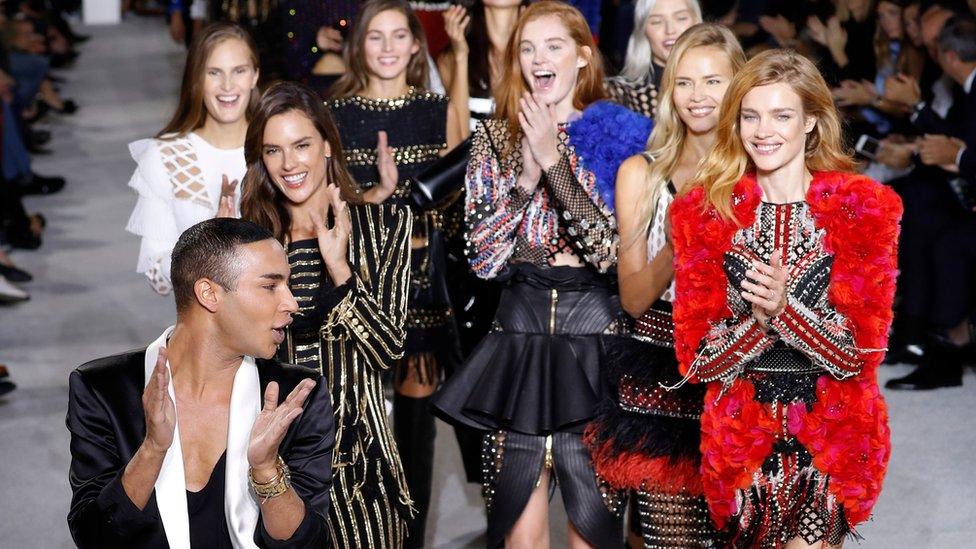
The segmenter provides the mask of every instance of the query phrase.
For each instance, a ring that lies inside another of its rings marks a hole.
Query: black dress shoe
[[[908,345],[891,349],[887,352],[883,361],[884,365],[902,364],[919,365],[924,355],[924,351],[920,345]]]
[[[78,111],[79,107],[77,103],[71,99],[67,99],[63,101],[63,105],[61,109],[54,109],[54,111],[60,114],[73,114]]]
[[[924,390],[931,390],[940,388],[957,387],[962,385],[962,380],[961,371],[946,375],[944,374],[933,372],[932,369],[924,365],[917,368],[912,372],[905,376],[889,380],[885,385],[885,389],[896,390],[909,390],[913,391]]]
[[[27,272],[15,266],[9,266],[0,264],[0,276],[5,277],[8,281],[18,283],[30,282],[32,280],[32,276]]]
[[[56,193],[63,189],[66,183],[65,179],[61,177],[48,177],[34,174],[30,182],[25,185],[20,186],[20,191],[26,195],[44,195]]]
[[[39,130],[29,129],[26,133],[28,142],[42,146],[51,141],[52,134],[49,130]]]

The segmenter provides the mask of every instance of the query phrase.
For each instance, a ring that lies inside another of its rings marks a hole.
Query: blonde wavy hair
[[[704,188],[706,205],[714,208],[724,218],[739,223],[733,212],[732,197],[735,185],[748,170],[755,169],[740,136],[740,111],[743,98],[752,88],[778,83],[787,83],[800,98],[803,111],[801,118],[815,117],[815,127],[807,135],[805,145],[805,163],[809,171],[831,171],[854,172],[855,165],[850,152],[843,148],[841,122],[833,102],[830,90],[814,63],[794,50],[772,49],[760,53],[746,63],[734,77],[728,88],[722,105],[715,143],[710,153],[703,161],[692,185],[685,186],[684,193],[698,185]]]
[[[649,163],[645,178],[645,184],[641,198],[639,215],[642,230],[634,235],[646,234],[650,227],[657,212],[657,204],[660,196],[678,165],[683,151],[686,137],[686,126],[679,116],[673,100],[677,66],[686,53],[696,48],[709,47],[720,50],[728,57],[732,70],[732,75],[736,74],[746,62],[746,57],[738,40],[728,28],[714,23],[701,23],[690,28],[682,34],[674,46],[663,72],[654,129],[648,139],[647,150],[653,161]]]

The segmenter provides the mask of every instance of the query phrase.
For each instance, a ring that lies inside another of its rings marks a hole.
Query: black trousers
[[[937,239],[933,248],[935,290],[933,295],[930,319],[933,329],[944,330],[957,326],[971,315],[974,309],[974,282],[976,282],[976,214],[971,214],[945,230]]]
[[[901,300],[899,312],[905,322],[908,342],[917,343],[936,322],[942,322],[943,299],[937,298],[937,294],[946,294],[939,289],[942,283],[940,271],[950,271],[954,269],[952,257],[944,257],[937,261],[938,244],[963,225],[973,214],[964,210],[960,202],[950,187],[945,172],[928,168],[915,170],[905,177],[894,180],[891,184],[903,200],[904,208],[899,246],[899,267],[901,272],[898,283]],[[951,301],[953,297],[947,296],[944,301]],[[943,248],[952,248],[947,242]]]

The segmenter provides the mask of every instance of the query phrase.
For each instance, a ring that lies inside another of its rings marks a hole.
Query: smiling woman
[[[868,517],[880,493],[890,451],[886,406],[877,386],[875,371],[885,351],[895,286],[898,224],[903,207],[892,190],[853,172],[853,162],[841,147],[841,124],[825,81],[814,64],[794,51],[769,50],[749,60],[730,83],[717,126],[715,144],[689,189],[673,203],[671,211],[675,257],[675,349],[686,381],[705,383],[706,395],[701,420],[702,484],[715,523],[730,530],[733,546],[836,547]]]
[[[625,64],[620,76],[609,78],[606,85],[607,91],[612,100],[648,117],[654,117],[664,67],[677,40],[686,30],[702,21],[701,9],[697,0],[639,0],[634,7],[635,21],[634,29],[628,43]]]
[[[215,216],[235,217],[239,201],[237,187],[245,172],[243,146],[249,115],[257,101],[258,63],[255,46],[248,34],[238,26],[226,23],[213,23],[194,39],[187,56],[178,105],[171,119],[155,138],[136,141],[128,146],[138,166],[129,183],[140,195],[126,229],[142,238],[136,272],[145,274],[154,290],[161,294],[171,293],[170,253],[180,234],[188,227]]]
[[[291,270],[289,285],[300,307],[278,354],[280,360],[317,370],[330,390],[336,429],[329,528],[332,548],[356,548],[364,546],[401,547],[405,538],[407,521],[412,514],[412,502],[384,405],[383,376],[403,354],[404,332],[412,218],[406,208],[394,204],[364,204],[347,170],[338,132],[325,105],[311,89],[295,83],[276,83],[262,97],[248,131],[245,149],[248,171],[241,205],[243,218],[269,229],[287,248]],[[387,174],[396,180],[396,166]]]
[[[609,270],[616,260],[617,238],[612,212],[614,176],[622,160],[644,148],[651,121],[622,107],[603,102],[603,73],[601,60],[583,15],[565,3],[546,0],[529,5],[520,16],[506,49],[501,83],[497,91],[498,119],[483,121],[475,133],[466,178],[465,220],[470,268],[481,278],[499,281],[504,286],[491,330],[433,401],[440,415],[451,422],[491,431],[483,445],[484,496],[488,512],[488,546],[540,547],[548,545],[548,499],[553,481],[559,486],[567,510],[570,547],[621,545],[621,495],[596,476],[580,433],[593,414],[602,390],[600,335],[618,331],[620,314]]]
[[[346,48],[347,73],[336,83],[330,108],[343,139],[345,161],[365,201],[376,204],[409,205],[413,178],[421,174],[459,142],[460,131],[453,119],[456,111],[447,97],[425,89],[428,73],[426,35],[416,15],[405,0],[368,0],[360,6],[357,23],[352,28]],[[418,514],[411,523],[407,546],[422,546],[431,490],[435,427],[427,405],[445,373],[454,370],[461,354],[455,317],[448,290],[448,254],[452,254],[463,263],[462,212],[463,200],[456,198],[435,210],[411,209],[415,219],[412,246],[411,282],[407,318],[406,356],[396,364],[393,409],[397,443]],[[390,159],[398,174],[384,185],[384,158]]]

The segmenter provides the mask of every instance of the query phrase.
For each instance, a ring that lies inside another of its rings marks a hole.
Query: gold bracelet
[[[253,476],[253,467],[249,468],[248,477],[251,486],[257,496],[262,499],[262,504],[273,498],[280,496],[289,490],[291,486],[290,479],[290,470],[279,454],[276,463],[276,472],[274,477],[266,483],[260,483],[255,480]]]

